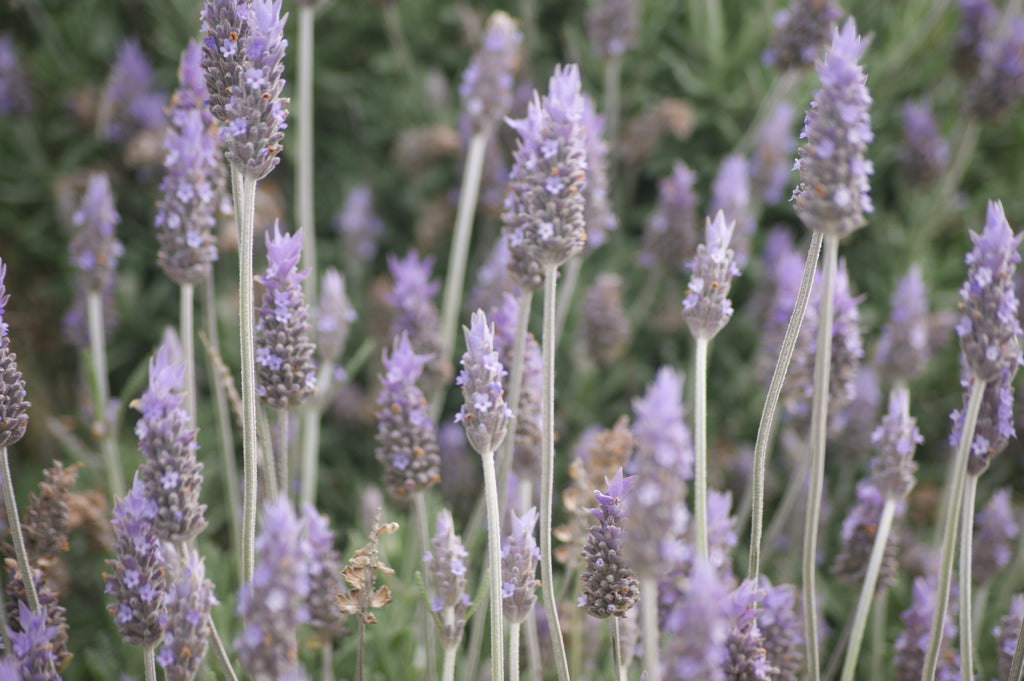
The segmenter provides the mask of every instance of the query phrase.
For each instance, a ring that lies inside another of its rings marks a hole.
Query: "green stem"
[[[520,627],[521,629],[521,622],[511,622],[509,628],[509,681],[519,681],[520,674],[519,669]]]
[[[661,681],[661,672],[659,656],[660,634],[658,627],[657,598],[658,585],[656,580],[650,577],[640,578],[641,637],[643,644],[644,668],[645,666],[648,681]]]
[[[186,406],[192,427],[196,427],[196,393],[194,343],[194,287],[190,284],[182,284],[180,289],[179,333],[185,369]]]
[[[695,350],[694,379],[694,434],[695,466],[694,499],[695,509],[695,533],[697,547],[700,557],[706,561],[708,557],[707,517],[707,369],[708,339],[700,337],[696,339]]]
[[[856,668],[872,602],[874,598],[879,574],[887,545],[895,510],[895,500],[887,498],[884,504],[878,524],[873,546],[854,617],[852,631],[841,676],[841,681],[853,681]]]
[[[333,646],[332,641],[328,640],[323,643],[321,650],[321,681],[334,681],[333,658]]]
[[[239,302],[243,417],[243,533],[242,562],[245,581],[251,581],[254,572],[257,499],[257,459],[259,448],[257,436],[256,385],[254,355],[254,323],[253,254],[256,178],[238,168],[232,167],[232,174],[236,176],[234,185],[239,189],[236,210],[239,238],[239,272],[240,294]]]
[[[425,492],[421,490],[413,493],[413,508],[416,527],[421,550],[416,554],[421,556],[430,549],[430,540],[426,506]],[[436,678],[436,660],[434,624],[430,615],[420,606],[425,633],[425,642],[428,671],[428,678],[432,681]],[[423,576],[426,589],[430,594],[431,584],[431,577],[427,571]]]
[[[266,499],[276,499],[279,494],[278,479],[279,479],[277,459],[274,450],[274,440],[270,430],[266,408],[258,408],[257,414],[258,426],[258,442],[263,443],[258,451],[263,471],[262,476],[263,484],[265,488],[264,495]]]
[[[155,644],[149,645],[143,647],[145,673],[146,681],[157,681],[157,677],[155,659]]]
[[[569,681],[570,676],[554,592],[551,527],[553,498],[554,466],[554,413],[555,315],[557,266],[549,265],[546,269],[544,283],[542,348],[542,452],[540,502],[540,523],[542,592],[544,605],[549,621],[549,629],[555,664],[559,681]]]
[[[537,628],[537,620],[532,612],[526,621],[526,640],[528,660],[528,670],[530,681],[542,681],[542,665],[539,643],[539,638]]]
[[[100,292],[91,290],[86,293],[87,320],[92,366],[94,399],[93,412],[93,430],[98,436],[107,472],[108,484],[114,497],[119,499],[125,496],[125,485],[118,454],[116,433],[113,432],[109,418],[110,397],[102,298]]]
[[[289,439],[289,417],[290,411],[287,409],[280,409],[277,414],[278,418],[278,437],[279,445],[277,461],[278,489],[281,493],[287,496],[290,488]]]
[[[1024,678],[1024,652],[1024,620],[1023,618],[1014,652],[1008,677],[1008,681],[1022,681]]]
[[[522,382],[524,366],[524,358],[530,311],[533,295],[533,291],[522,291],[519,298],[516,332],[513,348],[512,365],[509,375],[508,403],[513,411],[513,417],[508,426],[508,434],[501,444],[498,451],[498,487],[501,491],[505,489],[509,472],[513,463],[515,434],[518,423],[517,418],[522,392]],[[520,508],[520,513],[525,513],[527,507]]]
[[[623,660],[622,654],[619,621],[620,617],[614,616],[609,619],[611,643],[612,648],[614,671],[616,681],[626,681],[626,669]]]
[[[16,554],[18,566],[21,573],[27,601],[32,612],[38,614],[41,610],[25,546],[15,495],[9,461],[7,446],[0,446],[0,476],[2,476],[3,496],[9,529]]]
[[[502,681],[504,668],[503,657],[503,614],[501,593],[502,579],[500,541],[501,543],[500,517],[494,455],[494,451],[488,451],[481,454],[487,506],[488,546],[488,558],[490,574],[491,640],[491,680]]]
[[[871,665],[872,679],[882,679],[884,675],[884,665],[887,644],[886,639],[887,610],[888,600],[888,589],[877,595],[877,601],[872,611],[872,618]]]
[[[817,344],[815,361],[810,438],[810,465],[803,548],[803,593],[807,663],[810,681],[818,681],[820,671],[818,625],[817,618],[816,569],[817,537],[824,481],[825,448],[827,432],[834,296],[838,254],[838,236],[828,233],[824,239],[823,273],[818,322]]]
[[[962,505],[959,568],[960,638],[961,660],[961,681],[974,681],[974,656],[972,610],[972,547],[973,525],[978,476],[968,474],[964,484]]]
[[[314,69],[314,7],[300,5],[298,15],[298,53],[296,97],[293,106],[297,116],[298,157],[296,165],[295,183],[297,224],[303,231],[302,269],[310,269],[310,275],[302,282],[305,299],[310,306],[316,302],[318,281],[317,270],[317,248],[314,206],[314,129],[313,124],[314,102],[313,77]]]
[[[301,413],[303,418],[300,487],[300,503],[315,505],[318,481],[318,463],[320,444],[320,425],[323,407],[326,403],[325,397],[331,385],[333,372],[335,368],[333,363],[325,361],[320,368],[318,374],[316,397],[303,405]]]
[[[210,639],[214,653],[228,681],[238,681],[238,678],[231,664],[229,655],[217,628],[210,616],[209,620],[210,632]]]
[[[578,285],[583,258],[577,257],[567,261],[563,282],[559,292],[556,310],[556,327],[557,341],[561,341],[568,313],[575,290]]]
[[[462,300],[469,249],[472,235],[483,165],[489,132],[477,132],[470,139],[459,196],[454,235],[452,240],[444,289],[441,316],[442,341],[441,346],[442,358],[451,358],[458,329],[457,324]],[[433,417],[436,422],[443,404],[444,390],[440,390],[435,398],[432,407]]]
[[[444,647],[442,681],[454,681],[455,665],[456,655],[458,648],[457,646]]]
[[[773,439],[778,402],[804,317],[823,239],[821,232],[813,231],[804,267],[802,279],[793,312],[790,318],[762,412],[756,437],[754,454],[752,518],[748,578],[756,579],[760,573],[760,559],[765,499],[765,484],[768,450]]]
[[[928,645],[923,662],[922,681],[934,681],[940,653],[942,635],[946,616],[958,525],[969,456],[986,382],[972,376],[970,391],[954,468],[949,482],[951,494],[945,508],[935,600]]]

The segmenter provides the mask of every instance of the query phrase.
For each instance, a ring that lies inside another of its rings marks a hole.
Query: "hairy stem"
[[[109,484],[112,495],[117,498],[123,498],[125,494],[125,485],[118,454],[116,435],[109,420],[110,394],[102,299],[100,292],[91,290],[86,293],[87,319],[90,352],[94,401],[93,410],[93,430],[97,435],[103,455]]]
[[[529,316],[533,295],[532,291],[523,291],[519,298],[517,323],[512,358],[512,365],[509,375],[508,393],[509,397],[507,403],[513,411],[513,416],[508,425],[508,434],[499,446],[497,458],[498,472],[498,490],[505,490],[509,472],[513,463],[515,434],[518,423],[519,404],[521,400],[525,350]],[[525,512],[529,505],[519,509],[520,514]],[[520,490],[523,483],[528,481],[520,481]]]
[[[773,438],[777,414],[777,406],[803,321],[823,239],[821,232],[813,230],[798,295],[790,318],[762,412],[755,441],[753,479],[753,494],[750,551],[748,569],[748,578],[756,580],[760,572],[760,559],[765,498],[765,482],[768,451]]]
[[[426,506],[425,492],[421,490],[413,493],[413,508],[420,547],[419,555],[421,556],[430,549],[430,540]],[[430,616],[421,606],[419,610],[424,614],[422,618],[425,631],[425,643],[428,672],[428,678],[432,681],[436,678],[436,658],[434,625]],[[431,587],[431,579],[428,571],[423,574],[425,586],[429,594]]]
[[[973,525],[978,476],[968,474],[964,484],[962,506],[959,566],[960,638],[961,660],[961,681],[974,681],[974,658],[972,608],[972,547]]]
[[[458,648],[457,646],[453,646],[444,648],[443,662],[442,681],[454,681],[455,665],[456,655]]]
[[[311,304],[316,300],[318,280],[317,273],[317,248],[314,207],[314,131],[313,124],[314,102],[313,77],[314,69],[314,7],[300,5],[298,12],[298,53],[296,98],[293,104],[297,116],[296,129],[298,140],[298,149],[295,180],[296,206],[296,219],[298,227],[303,230],[302,269],[310,269],[310,275],[303,281],[303,290],[306,301]]]
[[[196,391],[194,345],[194,287],[190,284],[182,284],[180,290],[179,333],[185,369],[185,376],[186,406],[191,426],[196,427]]]
[[[326,360],[321,366],[318,373],[316,397],[304,404],[301,411],[303,419],[300,484],[300,502],[315,505],[318,480],[318,463],[320,444],[320,423],[323,410],[326,401],[325,396],[330,387],[335,366]]]
[[[657,618],[657,581],[649,576],[640,579],[641,636],[643,645],[644,666],[646,670],[648,681],[662,681],[659,655],[660,635]]]
[[[610,632],[613,659],[614,671],[616,681],[626,681],[626,669],[623,662],[619,622],[619,618],[615,616],[609,618]]]
[[[334,681],[333,656],[333,644],[329,639],[322,644],[321,653],[321,681]]]
[[[817,537],[824,481],[825,456],[828,416],[830,367],[832,347],[834,292],[837,268],[838,236],[829,233],[824,240],[824,256],[821,297],[819,310],[816,354],[815,358],[810,439],[810,464],[803,548],[802,578],[807,662],[810,681],[818,681],[820,670],[816,589],[816,569]]]
[[[0,476],[2,476],[3,496],[9,529],[23,583],[28,604],[33,613],[38,614],[41,610],[25,546],[15,495],[9,461],[7,446],[0,446]]]
[[[512,622],[509,626],[509,681],[519,681],[520,672],[519,669],[519,662],[520,634],[521,622]]]
[[[503,657],[503,615],[501,593],[502,581],[501,577],[500,516],[494,456],[493,450],[481,454],[487,504],[488,548],[488,562],[491,575],[490,581],[491,627],[491,680],[502,681],[504,668]]]
[[[157,681],[157,676],[155,660],[155,644],[143,646],[143,650],[146,681]]]
[[[562,340],[569,309],[579,280],[582,263],[582,258],[578,257],[570,259],[566,264],[563,281],[559,291],[556,307],[556,336],[558,343]]]
[[[700,557],[706,561],[708,557],[707,513],[707,369],[708,339],[699,337],[695,343],[694,386],[694,427],[695,473],[694,491],[696,544]]]

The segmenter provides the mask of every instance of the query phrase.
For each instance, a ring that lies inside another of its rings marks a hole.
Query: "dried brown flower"
[[[394,574],[394,570],[381,561],[379,554],[379,536],[397,532],[398,523],[380,523],[380,509],[378,509],[376,518],[370,532],[368,544],[355,551],[347,566],[342,571],[342,575],[350,589],[348,594],[337,594],[338,609],[345,615],[355,615],[363,625],[375,624],[377,620],[371,609],[385,607],[391,600],[390,590],[386,585],[376,588],[375,584],[378,570],[389,575]]]

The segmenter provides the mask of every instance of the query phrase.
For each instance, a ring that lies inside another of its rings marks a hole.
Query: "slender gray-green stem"
[[[613,153],[617,155],[618,145],[617,147],[619,124],[621,71],[622,61],[622,56],[613,56],[604,60],[604,119],[605,136]]]
[[[320,423],[326,400],[326,395],[330,387],[335,367],[332,362],[324,361],[318,372],[316,397],[304,404],[301,410],[303,420],[300,483],[300,502],[315,505],[318,480],[318,463],[320,439]]]
[[[277,499],[279,492],[278,481],[279,477],[278,468],[278,460],[273,447],[274,440],[271,433],[266,408],[259,408],[257,412],[258,428],[258,441],[261,445],[258,450],[258,454],[263,471],[262,480],[265,490],[263,494],[265,499]]]
[[[541,587],[544,606],[549,620],[549,629],[555,664],[559,681],[569,681],[569,671],[555,597],[553,576],[551,522],[553,499],[554,467],[554,406],[555,320],[557,265],[550,265],[546,267],[544,284],[542,346],[542,441],[541,487],[540,492]]]
[[[298,52],[296,97],[292,104],[297,116],[296,127],[298,146],[295,180],[297,224],[303,231],[302,268],[311,270],[302,284],[306,302],[312,303],[316,298],[318,280],[317,271],[317,248],[314,206],[314,128],[313,124],[314,102],[313,77],[314,69],[313,53],[314,49],[314,7],[300,5],[298,13]]]
[[[619,618],[615,616],[609,618],[609,623],[613,660],[615,679],[618,681],[626,681],[626,668],[623,662],[619,622]]]
[[[413,59],[403,31],[399,11],[399,3],[389,3],[383,7],[385,27],[391,49],[394,53],[400,69],[406,77],[412,78],[413,73]]]
[[[286,409],[277,410],[278,424],[278,456],[276,457],[278,490],[287,495],[290,487],[289,452],[289,420],[290,411]]]
[[[211,354],[205,352],[207,377],[213,389],[214,413],[223,469],[222,474],[227,494],[231,547],[237,552],[235,556],[239,582],[244,581],[243,566],[240,559],[242,543],[242,533],[239,517],[241,507],[234,439],[230,419],[230,415],[225,388],[218,376],[217,366]],[[204,292],[202,303],[204,310],[206,339],[212,349],[219,347],[219,336],[213,270],[203,284]]]
[[[656,579],[650,576],[639,579],[640,599],[641,636],[643,648],[644,665],[648,681],[661,681],[661,672],[659,655],[660,635],[658,626],[657,597],[658,584]]]
[[[695,507],[695,534],[698,553],[702,559],[708,560],[707,519],[707,371],[708,338],[698,337],[695,344],[694,383],[694,439],[695,461],[694,501]]]
[[[873,545],[853,621],[852,629],[841,676],[841,681],[853,681],[856,668],[872,602],[874,598],[878,579],[894,516],[896,501],[886,498],[878,523]]]
[[[1024,678],[1024,620],[1022,620],[1014,653],[1011,663],[1010,672],[1008,676],[1008,681],[1022,681]]]
[[[501,574],[501,546],[500,516],[494,452],[488,451],[481,454],[487,507],[488,547],[488,562],[491,575],[490,583],[491,631],[491,680],[502,681],[504,668],[503,655],[504,638],[503,633],[503,614],[501,592],[502,583]]]
[[[455,227],[450,250],[447,272],[443,292],[441,315],[441,350],[444,359],[451,357],[458,328],[458,319],[461,306],[469,251],[489,131],[475,133],[470,139],[459,196]],[[439,391],[432,404],[434,421],[438,418],[443,402],[444,391]]]
[[[528,659],[528,670],[530,681],[542,681],[542,676],[541,657],[539,643],[539,638],[537,630],[537,622],[535,616],[531,613],[526,622],[526,629],[527,635],[526,640]]]
[[[517,324],[514,340],[508,391],[509,397],[507,404],[511,405],[513,416],[508,425],[508,434],[499,447],[497,458],[498,472],[498,488],[504,491],[513,460],[515,435],[517,425],[519,403],[521,399],[525,349],[529,318],[533,295],[532,291],[523,291],[519,297]],[[527,507],[520,508],[520,513],[525,513]]]
[[[765,482],[768,451],[772,443],[777,416],[777,406],[803,321],[823,239],[822,233],[815,230],[812,234],[798,295],[789,321],[761,415],[755,442],[754,456],[752,517],[748,578],[755,580],[760,573],[760,556],[764,516],[765,492]]]
[[[559,289],[556,311],[556,338],[560,342],[562,338],[569,310],[575,290],[578,285],[582,263],[582,258],[578,257],[570,260],[566,265],[562,285]]]
[[[522,622],[512,622],[509,626],[509,681],[519,681],[520,672],[519,665],[520,631]]]
[[[216,657],[228,681],[238,681],[238,678],[232,666],[229,655],[217,628],[210,616],[209,622],[210,630],[210,640]]]
[[[939,559],[935,600],[928,645],[923,662],[922,681],[934,681],[941,647],[941,641],[947,611],[956,540],[971,444],[974,438],[974,433],[986,382],[973,377],[954,468],[948,483],[951,488],[951,494],[944,510],[942,541]]]
[[[108,482],[112,495],[117,498],[123,498],[125,494],[125,485],[118,454],[116,435],[109,420],[110,394],[102,300],[100,291],[91,290],[86,293],[87,323],[89,340],[94,401],[93,410],[93,430],[98,436],[106,468]]]
[[[457,646],[444,647],[443,662],[442,681],[454,681],[455,668],[455,664],[458,648]]]
[[[786,528],[802,494],[806,494],[806,487],[807,474],[810,467],[810,461],[808,457],[804,457],[799,461],[796,472],[791,478],[791,483],[787,485],[784,495],[775,512],[765,535],[764,544],[768,547],[765,552],[769,556],[777,545],[778,537]]]
[[[333,658],[333,643],[329,640],[324,642],[321,648],[321,681],[334,681]]]
[[[145,673],[146,681],[157,681],[157,677],[155,659],[155,644],[143,646]]]
[[[824,481],[825,455],[828,415],[834,295],[838,255],[838,236],[828,233],[824,239],[824,257],[821,296],[819,309],[817,341],[813,379],[812,413],[810,435],[810,464],[803,547],[802,579],[807,659],[810,681],[818,681],[820,672],[816,587],[816,566],[817,538]]]
[[[244,570],[245,581],[250,581],[254,572],[257,499],[257,460],[258,452],[254,337],[253,249],[254,233],[256,178],[238,168],[232,168],[235,187],[240,191],[236,201],[236,215],[239,237],[239,269],[240,295],[239,299],[243,421],[243,530],[242,563]]]
[[[962,506],[959,563],[959,579],[961,674],[962,681],[974,681],[974,658],[972,608],[972,547],[973,525],[978,475],[967,474],[964,484]]]
[[[832,681],[839,672],[844,657],[844,653],[848,644],[853,625],[852,619],[847,618],[834,646],[832,653],[829,658],[821,677],[823,681]]]
[[[179,333],[185,369],[185,376],[186,406],[192,426],[196,426],[196,391],[194,345],[194,287],[190,284],[182,284],[180,289]]]
[[[974,640],[978,640],[982,634],[982,628],[985,618],[990,591],[990,583],[981,583],[975,588],[972,609],[972,632]],[[981,670],[977,675],[981,677]]]
[[[364,681],[364,663],[365,641],[365,624],[360,618],[358,629],[358,643],[357,650],[356,673],[357,681]]]
[[[9,463],[8,450],[6,446],[0,446],[0,475],[2,479],[4,503],[8,521],[8,527],[15,550],[18,566],[21,573],[28,604],[33,613],[40,613],[40,606],[25,546],[14,490],[12,477]]]
[[[477,605],[472,621],[466,661],[461,676],[462,681],[470,681],[478,678],[480,657],[483,643],[484,628],[490,606],[488,600],[484,600]],[[480,585],[490,578],[489,561],[485,561],[481,570]]]
[[[413,511],[420,548],[417,555],[421,556],[430,549],[430,540],[426,504],[425,492],[421,490],[413,493]],[[428,671],[428,678],[432,681],[437,678],[434,624],[430,615],[420,606],[425,632],[425,643]],[[426,571],[423,576],[428,593],[431,587],[431,575]]]
[[[888,589],[876,596],[877,601],[872,610],[871,645],[871,679],[882,679],[884,675],[884,658],[887,647],[886,635],[888,594]]]

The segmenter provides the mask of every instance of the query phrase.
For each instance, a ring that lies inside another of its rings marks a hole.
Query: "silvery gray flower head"
[[[257,393],[263,402],[275,409],[287,409],[298,405],[316,393],[316,371],[312,358],[315,347],[309,340],[310,331],[309,310],[300,284],[309,274],[309,270],[298,271],[297,267],[302,251],[302,229],[291,235],[281,234],[276,223],[272,235],[268,230],[266,237],[268,264],[265,274],[255,279],[266,288],[262,305],[256,309],[255,335],[257,382]]]
[[[683,161],[675,161],[671,175],[659,181],[656,205],[646,222],[643,237],[643,249],[639,261],[644,268],[658,266],[670,273],[681,271],[685,264],[692,259],[699,241],[696,209],[697,199],[693,191],[697,175]]]
[[[586,27],[592,54],[599,59],[607,59],[621,57],[636,45],[639,31],[637,15],[637,0],[598,0],[591,4],[586,15]]]
[[[204,560],[194,551],[190,551],[187,556],[180,556],[172,548],[168,548],[168,590],[166,599],[168,624],[156,656],[156,661],[163,669],[167,681],[190,681],[194,679],[208,649],[208,639],[211,633],[210,612],[213,605],[218,603],[214,593],[213,583],[206,577]]]
[[[1011,601],[1008,614],[1002,617],[998,626],[993,628],[992,634],[996,639],[996,652],[998,661],[999,679],[1010,678],[1010,671],[1012,662],[1017,645],[1017,641],[1022,622],[1024,618],[1024,594],[1015,594]]]
[[[584,93],[583,122],[586,139],[586,153],[587,183],[585,192],[586,202],[584,216],[588,248],[595,249],[599,247],[607,240],[607,233],[617,228],[617,219],[611,207],[608,194],[609,180],[609,144],[604,138],[604,117],[598,114],[593,99]]]
[[[794,0],[790,6],[775,13],[773,20],[773,30],[769,46],[763,54],[762,61],[781,70],[810,66],[827,43],[830,32],[835,24],[842,16],[842,11],[833,0]]]
[[[494,347],[494,329],[482,311],[478,310],[472,315],[470,328],[463,327],[467,348],[461,361],[463,369],[456,379],[456,384],[461,387],[464,403],[455,418],[457,423],[462,423],[471,446],[479,453],[494,452],[506,435],[509,420],[513,413],[504,400],[503,379],[507,374]]]
[[[580,325],[579,334],[582,338],[590,358],[600,366],[608,367],[621,358],[628,348],[632,338],[632,327],[623,305],[623,279],[617,274],[605,273],[598,276],[584,294],[583,307],[583,315]]]
[[[503,612],[510,623],[522,623],[529,615],[536,601],[536,589],[541,585],[535,574],[537,562],[540,558],[540,551],[533,534],[537,519],[536,507],[532,507],[521,517],[511,512],[512,529],[509,535],[503,539],[501,549],[502,581],[501,589]]]
[[[831,568],[831,572],[850,587],[858,587],[863,583],[886,497],[875,484],[874,479],[870,478],[858,483],[856,490],[857,501],[843,522],[841,533],[841,549]],[[898,533],[890,533],[887,540],[875,589],[876,594],[884,592],[890,585],[895,576],[898,565]],[[904,503],[900,499],[896,509],[896,515],[903,515]]]
[[[792,156],[796,146],[796,139],[791,129],[796,111],[788,102],[780,101],[774,107],[771,112],[757,130],[757,146],[753,152],[749,164],[751,191],[752,195],[759,198],[765,205],[774,205],[780,201],[792,171]]]
[[[738,266],[744,268],[750,256],[752,235],[756,229],[756,221],[751,212],[752,189],[750,182],[750,165],[746,157],[740,154],[729,154],[721,161],[717,175],[712,183],[709,215],[715,215],[720,211],[724,213],[726,223],[735,223],[731,243]]]
[[[1014,274],[1021,257],[1018,251],[1024,234],[1014,234],[1007,220],[1000,201],[990,201],[987,208],[985,227],[981,233],[969,232],[974,247],[965,258],[968,269],[967,277],[960,291],[959,309],[962,316],[956,328],[965,361],[973,375],[984,381],[995,381],[1006,368],[1016,368],[1021,362],[1019,336],[1023,333],[1018,318],[1018,302],[1014,287]]]
[[[357,314],[346,294],[345,280],[335,267],[327,267],[322,275],[320,298],[316,316],[316,345],[318,354],[323,360],[333,363],[337,361],[343,352],[351,325],[357,318]]]
[[[995,491],[984,509],[976,515],[971,557],[972,563],[972,579],[977,584],[985,584],[993,580],[1009,563],[1013,556],[1019,531],[1019,527],[1012,505],[1010,488],[1003,488]]]
[[[872,100],[866,86],[867,77],[858,61],[866,45],[857,34],[855,22],[850,17],[841,30],[834,29],[831,47],[817,66],[821,86],[805,116],[805,124],[801,137],[807,142],[799,148],[795,169],[800,171],[801,183],[794,189],[793,198],[796,213],[808,228],[841,238],[868,224],[864,214],[873,212],[868,177],[874,173],[873,163],[864,156],[873,138],[869,110]]]
[[[692,273],[683,302],[683,316],[695,338],[709,340],[714,337],[729,320],[734,312],[728,296],[732,279],[740,273],[730,241],[734,233],[735,221],[728,222],[720,209],[713,220],[707,220],[706,241],[698,246],[696,256],[689,266]]]
[[[203,65],[210,97],[210,107],[215,117],[223,123],[221,134],[229,162],[257,180],[262,179],[278,164],[286,122],[288,100],[280,96],[284,84],[282,59],[288,43],[283,37],[283,28],[288,16],[281,17],[281,0],[207,0],[202,16],[203,30],[207,33],[203,50]]]
[[[25,383],[17,364],[17,357],[10,347],[9,326],[4,318],[5,308],[10,296],[6,294],[5,279],[7,268],[5,263],[0,258],[0,447],[8,447],[21,439],[26,431],[28,419],[27,410],[31,403],[26,400]]]
[[[623,551],[623,522],[626,517],[624,499],[636,480],[633,476],[623,478],[621,467],[611,479],[605,478],[606,492],[594,490],[594,498],[600,503],[598,508],[589,509],[590,514],[599,522],[591,527],[582,554],[586,567],[581,575],[583,590],[578,603],[589,614],[598,618],[616,617],[621,618],[634,606],[639,598],[639,583],[627,557]]]
[[[480,49],[474,56],[463,76],[459,91],[463,104],[463,115],[467,118],[473,134],[489,134],[505,116],[511,107],[514,79],[519,67],[522,34],[518,29],[517,22],[505,12],[499,10],[492,13],[487,21]]]
[[[913,459],[916,447],[924,441],[916,425],[916,421],[909,413],[909,391],[905,388],[897,388],[890,392],[888,411],[872,434],[871,440],[876,450],[876,455],[871,462],[871,480],[885,498],[902,502],[909,494],[915,483],[915,475],[918,465]]]
[[[70,245],[71,263],[83,288],[93,292],[102,292],[113,284],[118,260],[124,253],[123,245],[116,239],[115,230],[121,219],[116,209],[108,175],[103,172],[95,172],[90,175],[86,191],[79,208],[73,215],[72,222],[76,229]]]
[[[900,281],[890,299],[890,314],[881,331],[874,362],[888,381],[908,383],[921,373],[931,358],[933,348],[929,335],[931,320],[928,307],[927,288],[923,280],[921,266],[915,263]]]
[[[543,99],[535,92],[526,118],[507,121],[521,137],[514,153],[514,162],[503,216],[514,261],[521,259],[538,266],[541,280],[546,268],[559,265],[582,251],[586,241],[584,217],[587,176],[586,153],[586,133],[583,127],[583,102],[578,65],[557,66],[549,82],[548,93]],[[519,283],[526,288],[539,288],[538,277],[519,275]]]
[[[446,508],[438,512],[435,534],[431,541],[431,549],[425,552],[423,557],[424,569],[428,575],[433,593],[430,599],[430,609],[440,632],[441,644],[446,649],[458,646],[465,624],[466,613],[473,604],[466,592],[468,566],[466,562],[468,555],[459,536],[455,534],[451,514]]]

